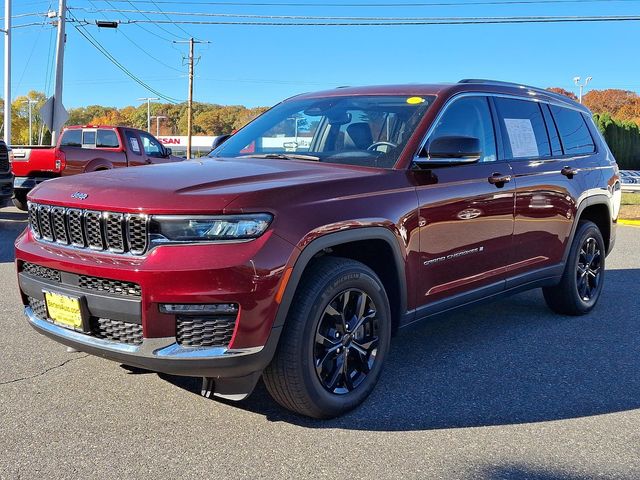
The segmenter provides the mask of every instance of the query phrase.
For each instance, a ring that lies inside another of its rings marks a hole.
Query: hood
[[[243,194],[292,186],[301,186],[352,178],[360,178],[377,174],[376,170],[307,161],[244,158],[240,159],[208,159],[120,169],[70,176],[46,181],[31,191],[29,199],[34,202],[86,209],[106,210],[120,212],[167,213],[210,213],[221,212],[234,200]]]

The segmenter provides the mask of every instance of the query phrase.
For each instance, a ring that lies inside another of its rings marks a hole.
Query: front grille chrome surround
[[[128,214],[71,208],[30,203],[28,215],[29,227],[34,236],[39,240],[80,248],[88,248],[95,251],[106,251],[118,254],[143,255],[149,248],[148,216],[141,214]]]

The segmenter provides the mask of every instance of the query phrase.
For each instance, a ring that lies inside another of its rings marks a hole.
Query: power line
[[[84,38],[110,61],[134,81],[149,91],[171,103],[180,103],[176,100],[163,94],[152,87],[136,76],[117,60],[106,48],[102,46],[98,40],[93,37],[90,33],[86,31],[82,25],[74,25],[74,27]],[[78,20],[74,17],[76,21]]]
[[[144,23],[152,23],[156,24],[156,26],[165,32],[174,37],[180,39],[184,39],[184,38],[178,35],[163,27],[160,23],[172,23],[170,20],[166,22],[158,22],[154,21],[147,16],[146,14],[142,13],[142,16],[148,20],[150,21]],[[137,12],[140,12],[140,10],[132,1],[128,0],[127,1],[127,3],[131,5]]]
[[[161,14],[169,20],[171,20],[171,19],[158,5],[155,1],[152,1],[153,5],[161,12]],[[187,31],[182,27],[178,25],[175,26],[189,37],[193,37],[193,35]]]
[[[166,63],[155,56],[149,52],[144,48],[136,42],[123,31],[119,29],[118,33],[122,34],[126,39],[138,49],[150,58],[160,64],[172,70],[176,71],[180,73],[187,73]],[[91,0],[88,2],[95,6],[94,2]],[[103,17],[107,18],[106,17],[103,13]]]
[[[168,42],[172,42],[172,39],[163,36],[152,30],[150,30],[143,26],[139,24],[136,24],[140,29],[161,39]],[[104,1],[110,6],[115,9],[114,5],[108,0],[95,0],[98,1]],[[125,19],[129,20],[132,19],[123,13],[122,12],[121,14]]]
[[[533,16],[491,17],[434,17],[428,20],[410,21],[369,21],[365,22],[355,21],[327,22],[301,22],[249,21],[175,20],[170,21],[158,20],[147,20],[133,19],[122,24],[148,23],[163,24],[222,25],[255,26],[324,26],[328,27],[349,26],[414,26],[437,25],[501,24],[555,23],[611,22],[617,22],[640,21],[640,16],[603,16],[553,16],[537,17]],[[84,19],[84,24],[93,23]]]
[[[230,2],[208,1],[201,2],[187,1],[163,0],[136,0],[138,4],[155,4],[184,5],[205,6],[209,5],[220,6],[231,6],[286,7],[338,7],[361,8],[412,7],[453,6],[498,5],[536,4],[591,3],[624,3],[637,2],[640,0],[502,0],[484,0],[476,2],[463,2],[459,1],[443,2],[414,2],[392,3],[368,3],[364,4],[354,3],[307,3],[285,2],[274,3],[268,2]],[[119,3],[131,3],[127,0],[110,0]]]

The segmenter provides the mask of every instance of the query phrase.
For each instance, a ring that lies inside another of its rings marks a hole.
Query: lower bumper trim
[[[131,345],[97,338],[61,327],[36,316],[30,307],[24,307],[29,324],[37,331],[56,341],[84,352],[132,366],[158,372],[176,375],[221,378],[231,378],[242,377],[260,372],[267,366],[274,354],[280,332],[280,328],[274,329],[266,346],[238,349],[229,349],[222,347],[185,347],[177,344],[174,337],[144,339],[141,345]]]

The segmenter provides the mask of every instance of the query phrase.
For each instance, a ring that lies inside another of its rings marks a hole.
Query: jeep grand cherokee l
[[[274,400],[297,413],[324,418],[339,415],[360,404],[373,389],[387,356],[393,332],[435,314],[540,286],[549,307],[560,314],[579,315],[593,310],[603,289],[605,258],[613,246],[621,192],[617,164],[585,108],[565,97],[536,88],[491,81],[468,80],[453,84],[345,88],[293,97],[272,108],[214,150],[209,159],[95,173],[43,182],[29,195],[29,227],[15,242],[19,285],[29,323],[38,331],[65,345],[129,365],[171,374],[203,377],[203,393],[239,400],[250,394],[261,375]]]

